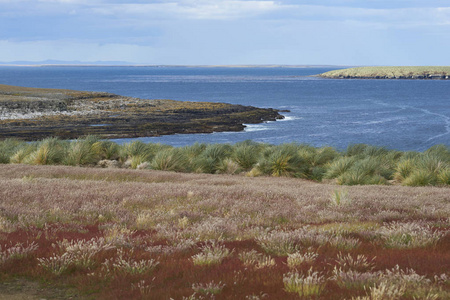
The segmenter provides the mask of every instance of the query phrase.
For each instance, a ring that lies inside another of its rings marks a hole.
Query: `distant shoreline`
[[[362,67],[342,69],[327,72],[317,75],[319,77],[337,79],[407,79],[436,80],[450,80],[450,66],[399,66],[397,67]]]
[[[163,67],[195,68],[347,68],[351,66],[327,65],[279,65],[275,64],[271,65],[163,65],[141,64],[92,64],[88,63],[84,64],[71,64],[69,63],[65,64],[61,63],[53,64],[41,64],[37,63],[35,64],[30,62],[30,63],[17,64],[13,63],[0,63],[0,67],[4,66],[11,67],[152,67],[156,68]]]

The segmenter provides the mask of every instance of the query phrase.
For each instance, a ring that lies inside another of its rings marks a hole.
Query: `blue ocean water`
[[[177,67],[13,67],[1,66],[0,71],[0,83],[4,84],[34,87],[102,91],[140,98],[222,102],[290,110],[285,120],[247,126],[245,132],[231,132],[204,134],[175,135],[140,139],[146,142],[157,142],[177,146],[188,145],[195,142],[216,143],[233,143],[249,139],[261,142],[276,144],[292,142],[307,143],[316,146],[328,145],[344,150],[349,144],[366,143],[401,150],[424,150],[436,144],[450,145],[450,81],[430,80],[345,80],[325,79],[309,76],[328,71],[332,68],[285,68]],[[115,140],[122,143],[130,139]]]

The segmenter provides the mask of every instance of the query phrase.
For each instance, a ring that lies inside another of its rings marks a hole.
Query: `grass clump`
[[[385,225],[378,230],[380,234],[385,246],[389,248],[400,248],[400,249],[425,247],[436,244],[445,234],[444,232],[435,231],[428,225],[424,225],[417,222],[401,223],[395,222],[390,224]]]
[[[11,140],[0,141],[0,163],[21,163],[39,165],[47,165],[62,164],[76,166],[95,165],[139,169],[149,169],[180,172],[189,172],[213,174],[244,174],[250,177],[264,176],[283,177],[296,177],[320,182],[324,179],[332,180],[341,185],[373,185],[400,184],[409,186],[450,185],[450,151],[448,146],[438,144],[423,152],[404,152],[363,144],[350,145],[345,151],[340,152],[331,147],[316,148],[308,145],[292,143],[288,144],[274,145],[245,141],[234,145],[226,144],[195,144],[179,148],[160,144],[148,144],[138,141],[119,145],[110,141],[103,141],[94,136],[88,136],[71,142],[50,138],[37,142],[28,143]]]
[[[36,165],[43,165],[62,164],[66,154],[67,150],[68,142],[61,141],[56,138],[48,138],[38,143],[36,150],[32,152],[27,156],[23,160],[24,163]]]
[[[270,175],[276,177],[284,176],[289,177],[304,177],[305,165],[303,160],[298,153],[298,146],[295,144],[284,144],[277,147],[270,147],[263,152],[262,157],[259,161],[258,167],[262,172],[263,174]]]
[[[296,252],[297,253],[288,254],[287,263],[288,267],[291,268],[296,268],[303,264],[312,264],[317,259],[319,255],[315,252],[308,252],[304,253]]]
[[[15,154],[16,152],[26,148],[26,143],[15,139],[6,139],[2,141],[0,141],[0,163],[2,164],[6,164],[10,163],[10,160],[11,156]]]
[[[325,276],[316,271],[313,271],[312,268],[305,274],[300,274],[295,272],[291,272],[283,276],[283,281],[286,292],[297,293],[301,297],[315,297],[319,296],[323,291],[325,287],[326,280]]]
[[[22,147],[21,147],[9,158],[9,162],[12,163],[24,163],[25,159],[33,152],[37,150],[36,144],[29,144]]]
[[[227,257],[233,252],[223,245],[219,245],[214,240],[201,248],[201,252],[193,256],[192,257],[192,261],[194,265],[205,266],[219,264]]]
[[[181,150],[176,148],[166,148],[168,149],[163,149],[157,152],[150,163],[150,167],[155,170],[174,171],[181,172],[187,170],[187,159]]]
[[[101,145],[98,138],[94,136],[89,136],[84,139],[81,139],[71,142],[67,150],[63,163],[67,165],[85,165],[94,164],[100,160],[102,149]]]
[[[450,167],[440,170],[437,176],[438,183],[442,185],[450,185]]]
[[[394,175],[397,180],[401,181],[403,185],[412,186],[443,185],[449,185],[450,154],[450,150],[446,147],[442,145],[438,145],[429,149],[423,153],[419,153],[412,158],[401,160],[397,165],[395,175]]]
[[[159,150],[170,148],[172,146],[168,146],[159,144],[147,144],[140,141],[133,141],[133,142],[125,144],[121,146],[118,152],[119,158],[120,161],[127,166],[131,167],[132,169],[136,169],[139,165],[145,162],[150,162]]]
[[[269,256],[259,253],[255,250],[250,250],[252,251],[246,251],[242,252],[239,254],[239,258],[245,266],[252,266],[256,268],[257,269],[274,266],[276,265],[275,260]]]
[[[223,160],[230,157],[232,152],[232,146],[227,144],[208,144],[205,148],[201,154],[197,156],[193,163],[194,165],[194,170],[199,173],[208,173],[210,174],[219,173],[222,165]]]
[[[235,145],[232,157],[233,159],[239,166],[243,171],[249,171],[255,166],[258,161],[261,152],[265,146],[261,144],[256,143],[249,140],[242,142]]]
[[[352,201],[352,200],[349,195],[348,190],[341,189],[339,189],[334,190],[330,198],[330,204],[333,206],[342,206],[349,205]]]
[[[354,164],[355,160],[354,158],[350,157],[341,157],[337,159],[336,159],[329,164],[326,172],[324,176],[324,177],[329,179],[336,178],[340,176],[350,169],[353,164]]]

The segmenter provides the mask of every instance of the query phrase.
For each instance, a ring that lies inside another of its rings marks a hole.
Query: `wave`
[[[292,116],[285,116],[285,118],[283,119],[277,120],[277,122],[280,121],[280,122],[287,121],[291,121],[296,120],[303,119],[302,117]]]
[[[244,128],[244,132],[253,132],[260,131],[273,130],[275,129],[266,124],[268,123],[263,123],[261,124],[243,124],[247,127]]]

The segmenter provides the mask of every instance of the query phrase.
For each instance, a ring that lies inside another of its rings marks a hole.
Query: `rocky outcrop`
[[[199,102],[186,102],[170,100],[153,100],[125,97],[104,93],[72,91],[68,90],[36,89],[0,85],[0,139],[13,137],[25,140],[38,140],[51,136],[67,139],[73,139],[90,134],[97,135],[104,138],[119,138],[156,136],[180,133],[208,133],[224,131],[239,131],[245,128],[244,123],[253,124],[285,118],[275,109],[221,103]]]

